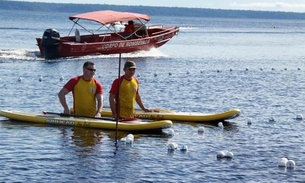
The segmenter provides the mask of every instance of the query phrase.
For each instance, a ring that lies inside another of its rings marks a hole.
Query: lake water
[[[212,113],[225,111],[232,108],[242,109],[242,115],[232,120],[222,129],[214,125],[175,122],[172,128],[175,132],[174,136],[169,136],[167,129],[161,134],[136,134],[133,146],[121,143],[115,148],[115,132],[96,129],[85,129],[61,126],[49,126],[10,121],[0,116],[0,143],[1,147],[0,166],[0,182],[176,182],[305,182],[305,171],[304,120],[295,120],[296,115],[304,114],[305,66],[304,44],[305,40],[305,20],[270,20],[186,18],[182,17],[152,17],[151,24],[175,25],[180,27],[180,33],[161,48],[139,53],[122,55],[122,63],[127,58],[135,60],[138,67],[136,74],[140,82],[140,92],[144,103],[147,107],[171,109],[178,111]],[[45,61],[40,58],[35,38],[41,36],[46,28],[56,28],[62,36],[68,34],[72,25],[67,18],[71,14],[63,13],[19,12],[0,10],[0,21],[0,109],[5,109],[40,113],[44,111],[62,112],[62,108],[58,101],[57,93],[69,78],[82,73],[82,63],[88,60],[94,61],[97,67],[96,78],[103,83],[105,94],[105,105],[108,106],[108,94],[112,81],[117,77],[119,60],[118,55],[80,57]],[[283,169],[278,167],[278,162],[281,157],[288,157],[296,162],[296,169]],[[189,149],[186,153],[180,151],[168,152],[166,145],[170,142],[175,142],[180,146],[187,145]],[[216,159],[219,150],[227,150],[234,153],[233,159]],[[205,133],[200,135],[197,131],[200,126],[205,126]],[[119,138],[126,136],[127,132],[119,132]],[[71,106],[72,96],[67,99]]]

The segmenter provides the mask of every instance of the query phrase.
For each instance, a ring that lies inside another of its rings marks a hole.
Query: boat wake
[[[15,60],[21,60],[32,61],[39,60],[44,61],[44,58],[40,57],[40,52],[37,50],[23,50],[7,49],[3,49],[1,50],[0,51],[0,62],[3,62]],[[167,55],[163,53],[158,49],[156,48],[152,48],[151,50],[147,51],[142,51],[131,53],[123,53],[121,56],[124,58],[154,58],[167,57]],[[77,57],[78,61],[79,59],[84,60],[88,59],[105,58],[114,58],[119,57],[119,54],[113,54],[109,55],[90,55],[81,57]],[[76,58],[74,57],[68,57],[70,58],[65,58],[65,60],[72,60]],[[58,59],[63,61],[63,58]]]
[[[130,53],[122,53],[121,56],[123,58],[158,58],[165,57],[169,56],[163,53],[163,52],[156,48],[153,48],[148,51],[141,51]],[[101,58],[99,59],[108,58],[118,58],[119,56],[119,54],[111,54],[107,55],[90,55],[79,57],[76,58],[79,60],[82,59],[92,59]],[[76,57],[68,57],[70,58],[65,58],[68,59],[75,59]]]
[[[0,61],[3,62],[6,60],[44,60],[44,59],[40,57],[40,55],[39,51],[33,50],[23,50],[7,49],[3,49],[1,50],[0,51]]]

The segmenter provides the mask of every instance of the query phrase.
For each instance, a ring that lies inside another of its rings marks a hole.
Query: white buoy
[[[225,151],[218,151],[217,154],[217,158],[224,158],[226,154]]]
[[[198,128],[198,133],[205,133],[205,128],[202,126]]]
[[[185,151],[183,152],[188,151],[188,146],[186,145],[182,145],[180,149],[180,151]]]
[[[303,115],[301,114],[297,114],[295,118],[297,120],[303,120]]]
[[[39,79],[40,83],[43,79],[43,77],[40,77]]]
[[[288,169],[294,169],[296,164],[295,163],[293,160],[288,160],[287,163],[287,165],[286,165]]]
[[[19,77],[18,80],[20,82],[24,79],[21,77]]]
[[[134,140],[134,135],[133,134],[129,134],[125,137],[127,138],[131,138],[130,139]]]
[[[126,137],[124,137],[120,139],[120,141],[125,142],[126,142]]]
[[[134,141],[134,136],[132,134],[128,134],[127,136],[120,139],[120,141],[125,142],[127,144],[132,144]]]
[[[169,143],[168,142],[167,148],[169,151],[173,151],[177,149],[178,148],[178,144],[173,142]]]
[[[141,76],[138,72],[137,77],[141,77]]]
[[[128,144],[132,144],[134,140],[132,138],[126,137],[125,143],[126,142]]]
[[[100,74],[99,73],[98,78],[102,78],[102,75]]]
[[[281,158],[278,163],[278,166],[281,167],[286,167],[287,165],[288,159],[284,157],[285,158]]]
[[[228,158],[232,159],[234,155],[233,152],[229,151],[227,151],[225,155],[226,158]]]
[[[171,136],[174,136],[175,132],[174,129],[169,129],[167,134]]]
[[[61,76],[60,79],[60,81],[63,81],[63,76]]]
[[[218,125],[219,128],[224,128],[223,123],[221,122],[219,122]]]
[[[275,122],[275,121],[274,117],[270,116],[272,117],[269,117],[269,122]]]
[[[251,119],[248,119],[247,122],[248,125],[251,125],[252,123]]]

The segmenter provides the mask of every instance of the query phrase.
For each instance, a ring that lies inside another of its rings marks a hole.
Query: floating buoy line
[[[205,74],[203,73],[209,72],[213,72],[213,70],[201,70],[194,72],[192,72],[188,70],[184,73],[178,72],[180,73],[172,72],[170,71],[165,74],[166,77],[171,76],[179,75],[183,74],[190,75],[196,73]],[[264,68],[260,68],[257,70],[262,71],[299,71],[303,70],[301,68],[291,69],[290,70],[285,67],[286,68],[281,69],[271,68],[268,69]],[[248,68],[243,69],[245,70],[237,69],[239,70],[235,70],[232,68],[228,68],[230,69],[219,70],[221,69],[216,69],[215,72],[217,73],[226,72],[224,71],[229,71],[230,73],[234,72],[243,71],[255,71],[255,69],[252,70]],[[153,73],[153,77],[156,77],[163,76],[162,74],[155,72]],[[20,82],[24,80],[25,79],[21,76],[16,80]],[[40,82],[42,82],[44,79],[41,75],[37,80]],[[103,78],[104,77],[100,74],[99,74],[95,77],[99,78]],[[140,78],[140,77],[144,77],[139,73],[138,72],[136,76]],[[65,77],[61,76],[59,78],[60,81],[63,81]]]

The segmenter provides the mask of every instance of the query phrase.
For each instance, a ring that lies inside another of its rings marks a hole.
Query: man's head
[[[136,66],[135,62],[131,61],[126,61],[124,65],[124,69],[127,68],[136,68]]]
[[[126,61],[124,65],[124,69],[123,69],[125,72],[125,77],[130,78],[134,75],[136,69],[136,65],[135,62],[131,61]]]
[[[95,68],[95,64],[93,62],[89,61],[88,61],[84,63],[83,66],[83,76],[85,80],[91,80],[89,79],[93,78],[94,75],[96,70]]]

